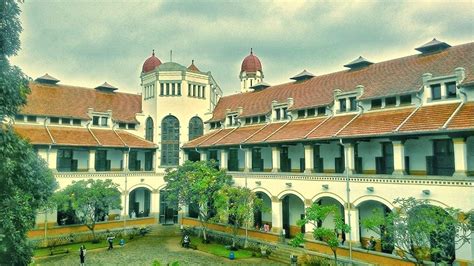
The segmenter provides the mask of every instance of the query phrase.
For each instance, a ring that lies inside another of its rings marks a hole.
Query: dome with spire
[[[157,67],[163,63],[155,56],[155,53],[153,49],[152,55],[147,59],[145,61],[142,68],[142,72],[144,73],[152,71]]]
[[[253,50],[251,49],[250,53],[243,61],[241,67],[241,73],[245,71],[245,72],[250,73],[254,73],[258,71],[263,72],[261,63],[258,57],[254,55],[253,54]]]

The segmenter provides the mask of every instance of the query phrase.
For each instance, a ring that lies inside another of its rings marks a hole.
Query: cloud
[[[262,62],[266,81],[272,84],[287,82],[289,77],[306,69],[318,75],[343,69],[342,65],[361,55],[375,62],[386,60],[415,53],[414,48],[436,37],[453,45],[472,41],[473,23],[471,2],[448,2],[330,1],[192,1],[94,1],[71,1],[67,2],[30,0],[21,5],[24,30],[22,34],[22,49],[12,61],[34,78],[47,72],[60,79],[62,83],[93,87],[107,80],[122,91],[139,92],[141,65],[154,48],[158,57],[163,61],[169,61],[169,51],[173,49],[173,61],[188,66],[193,58],[200,70],[211,71],[226,95],[239,90],[239,79],[240,63],[252,47]]]

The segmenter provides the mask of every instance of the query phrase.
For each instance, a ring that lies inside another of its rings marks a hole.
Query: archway
[[[139,187],[132,190],[129,194],[129,214],[128,212],[129,217],[133,218],[140,217],[148,217],[150,214],[151,205],[150,201],[151,197],[151,192],[152,191],[147,188],[143,187]]]
[[[162,224],[174,224],[178,222],[178,208],[177,204],[173,204],[167,200],[167,193],[169,193],[165,190],[160,190],[160,202],[159,223]]]
[[[385,228],[382,227],[380,228],[381,234],[379,234],[366,228],[362,225],[362,221],[374,215],[374,212],[378,212],[383,214],[385,216],[392,212],[391,211],[390,207],[383,203],[379,201],[375,200],[367,200],[360,203],[357,207],[359,211],[359,228],[357,228],[360,233],[360,242],[362,247],[368,247],[369,241],[372,236],[376,240],[375,250],[390,254],[392,253],[394,248],[393,243],[393,239],[385,232]]]
[[[285,236],[287,238],[295,237],[297,233],[304,233],[305,231],[304,226],[300,227],[297,225],[297,221],[304,218],[305,212],[304,202],[297,196],[293,194],[286,194],[282,199],[282,226],[284,230]]]
[[[340,203],[338,199],[331,197],[327,196],[323,196],[316,199],[313,203],[313,204],[317,204],[321,206],[332,206],[330,205],[336,206],[336,207],[339,212],[339,214],[343,221],[345,222],[344,210],[344,206]],[[318,221],[317,226],[318,228],[321,227],[332,229],[336,228],[335,227],[334,218],[334,214],[331,213],[323,220]],[[345,235],[344,233],[339,235],[341,243],[344,243],[346,239],[346,233]]]
[[[254,226],[257,230],[261,229],[265,230],[264,225],[268,225],[268,228],[271,228],[272,224],[271,207],[271,199],[266,193],[262,192],[256,192],[256,196],[261,199],[262,199],[263,203],[263,207],[265,211],[258,210],[254,212]]]

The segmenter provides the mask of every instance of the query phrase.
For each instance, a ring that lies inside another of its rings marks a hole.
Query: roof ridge
[[[49,129],[48,128],[47,124],[45,122],[44,126],[52,142],[52,144],[55,144],[56,142],[53,137]]]
[[[272,123],[269,123],[271,122],[267,123],[259,129],[244,140],[239,143],[242,144],[244,143],[257,134],[269,125]]]
[[[423,105],[420,105],[418,106],[405,118],[395,130],[392,131],[394,132],[398,132],[408,121],[422,106]]]
[[[307,139],[307,137],[317,129],[320,127],[329,120],[329,119],[335,117],[333,116],[329,116],[322,121],[322,122],[317,125],[306,134],[303,137],[303,139]]]
[[[459,112],[462,107],[463,105],[464,107],[465,102],[461,102],[460,104],[453,112],[447,120],[440,129],[445,129],[447,128],[449,124],[457,113]]]
[[[46,84],[34,81],[30,81],[30,83],[34,83],[42,86],[55,87],[66,87],[78,89],[84,90],[97,91],[95,88],[90,88],[82,86],[71,85],[67,84]],[[114,94],[126,94],[136,96],[140,96],[140,94],[133,93],[129,92],[125,92],[117,91],[119,92],[114,92]],[[53,86],[48,86],[51,85]]]
[[[333,135],[334,137],[338,135],[341,132],[348,126],[363,113],[360,112],[356,115],[347,123]]]
[[[264,142],[279,131],[293,120],[289,120],[276,130],[270,134],[265,138],[261,141]]]
[[[92,130],[88,125],[87,128],[90,133],[98,144],[99,146],[103,146],[102,145],[98,139],[92,131]]]
[[[113,127],[112,129],[115,134],[120,140],[124,145],[125,147],[129,147],[127,144],[120,136]]]
[[[222,128],[218,130],[209,135],[206,139],[205,137],[204,140],[200,142],[196,145],[196,149],[198,147],[203,143],[208,140],[212,137],[216,135],[218,133],[222,131],[223,130]]]
[[[239,128],[241,128],[239,127],[241,126],[237,127],[233,129],[228,133],[224,135],[224,136],[212,143],[210,144],[213,145],[220,141],[232,133]]]

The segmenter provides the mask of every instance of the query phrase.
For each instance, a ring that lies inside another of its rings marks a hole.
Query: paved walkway
[[[117,244],[111,252],[104,249],[96,250],[91,250],[87,252],[86,261],[86,266],[99,265],[152,265],[154,260],[160,261],[160,265],[166,265],[175,261],[179,261],[180,265],[248,265],[285,265],[270,260],[257,258],[245,259],[232,261],[225,258],[219,257],[196,250],[184,249],[180,247],[180,237],[166,237],[146,236],[131,243],[121,249]],[[78,251],[70,254],[56,256],[36,260],[36,265],[56,265],[60,266],[71,265],[79,265],[79,255]]]

